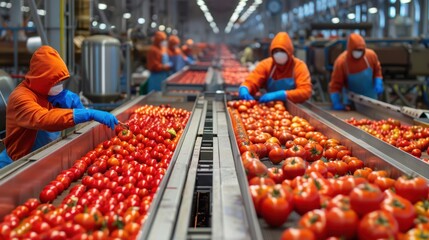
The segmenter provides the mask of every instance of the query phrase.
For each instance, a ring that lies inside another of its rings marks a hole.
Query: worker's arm
[[[20,127],[37,130],[54,131],[60,131],[75,125],[73,118],[73,109],[66,109],[56,108],[48,109],[41,106],[36,102],[36,99],[32,99],[27,97],[21,98],[15,95],[9,101],[8,107],[12,107],[15,114],[15,118],[16,122]]]
[[[295,58],[295,66],[294,73],[296,88],[291,90],[287,90],[286,93],[287,99],[295,103],[299,103],[303,102],[307,100],[311,97],[312,91],[312,86],[310,74],[308,69],[305,63]]]
[[[168,70],[170,69],[170,66],[167,65],[162,63],[162,55],[161,51],[162,50],[150,48],[152,49],[149,52],[148,50],[147,61],[147,66],[150,71],[154,71],[156,72]]]
[[[270,59],[265,59],[257,65],[255,69],[248,75],[246,79],[241,85],[247,87],[247,88],[252,95],[256,94],[259,90],[261,87],[265,86],[266,83],[270,73],[272,65],[272,60]]]
[[[331,94],[332,93],[341,93],[344,86],[344,82],[345,82],[347,75],[346,77],[345,62],[344,63],[345,59],[341,54],[336,60],[334,64],[334,68],[331,77],[328,88],[328,92]]]

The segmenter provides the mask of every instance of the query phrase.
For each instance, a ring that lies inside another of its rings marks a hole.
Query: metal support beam
[[[48,40],[48,39],[45,32],[40,18],[37,12],[37,8],[36,4],[34,0],[29,0],[30,14],[31,12],[32,17],[37,29],[37,31],[40,37],[41,37],[42,45],[49,45]]]

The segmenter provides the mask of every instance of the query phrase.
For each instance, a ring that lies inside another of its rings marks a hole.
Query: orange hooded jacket
[[[183,54],[180,48],[178,47],[177,47],[180,43],[180,39],[176,36],[175,35],[171,35],[168,40],[168,47],[167,51],[169,56],[173,56],[182,55],[183,57]]]
[[[165,51],[168,51],[160,46],[162,41],[166,40],[167,38],[166,34],[163,32],[159,31],[155,33],[154,38],[153,44],[151,45],[147,54],[147,67],[149,71],[154,72],[158,72],[162,71],[169,70],[169,67],[163,64],[162,63],[162,54],[167,52]]]
[[[343,87],[343,86],[347,86],[347,78],[348,74],[358,73],[368,68],[365,58],[368,60],[368,64],[373,70],[373,79],[377,77],[382,78],[382,72],[381,68],[380,63],[376,54],[373,50],[366,48],[366,44],[364,39],[358,34],[352,33],[348,39],[347,46],[347,50],[340,54],[334,63],[334,67],[329,85],[329,93],[341,92]],[[358,49],[364,49],[364,55],[359,59],[355,59],[352,55],[352,51]]]
[[[295,82],[296,88],[291,90],[286,90],[287,99],[295,103],[303,102],[309,99],[312,93],[312,85],[309,71],[305,63],[297,58],[293,56],[294,48],[292,42],[287,33],[283,32],[279,32],[272,41],[270,48],[270,57],[263,60],[258,64],[253,72],[251,72],[241,86],[246,86],[251,94],[254,95],[261,88],[265,87],[274,65],[276,65],[276,68],[272,76],[273,80],[283,79],[284,78],[294,78]],[[284,50],[289,55],[289,59],[285,65],[279,65],[275,63],[272,57],[272,51],[277,48]]]
[[[30,61],[30,68],[23,82],[16,87],[9,97],[6,112],[6,137],[4,141],[8,155],[11,159],[16,160],[24,156],[30,152],[36,138],[37,130],[53,131],[60,131],[75,125],[73,117],[73,109],[68,109],[54,108],[48,100],[48,92],[53,86],[61,81],[66,80],[70,75],[65,64],[56,50],[48,46],[41,46],[33,55]]]

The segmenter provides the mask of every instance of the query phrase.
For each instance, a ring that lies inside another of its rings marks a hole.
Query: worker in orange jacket
[[[183,53],[179,46],[180,42],[180,40],[177,36],[173,35],[170,35],[168,39],[168,48],[167,50],[170,61],[172,64],[171,69],[171,73],[174,73],[181,70],[187,63],[187,58]]]
[[[267,102],[275,100],[289,100],[295,103],[300,103],[310,99],[312,92],[312,85],[309,70],[304,62],[294,57],[293,53],[294,49],[292,42],[287,33],[283,32],[279,32],[271,42],[270,51],[271,57],[265,59],[260,62],[241,85],[239,89],[239,96],[241,99],[252,100],[254,95],[258,92],[260,88],[265,88],[267,93],[266,93],[258,100],[261,102]]]
[[[193,64],[196,60],[193,51],[194,45],[194,41],[191,39],[187,39],[185,43],[186,44],[182,46],[182,51],[187,58],[187,62],[190,64]]]
[[[84,108],[77,94],[63,88],[63,82],[70,77],[67,67],[56,50],[48,46],[43,46],[36,50],[31,59],[29,71],[25,76],[24,81],[15,88],[9,97],[6,112],[6,137],[4,141],[6,149],[0,153],[0,168],[5,166],[56,139],[60,136],[60,131],[65,129],[87,121],[94,120],[104,124],[113,129],[118,122],[115,116],[107,112]]]
[[[382,72],[379,60],[376,54],[373,50],[366,48],[365,40],[358,34],[353,33],[348,37],[347,50],[340,54],[334,63],[334,67],[330,82],[329,83],[329,91],[333,109],[336,110],[345,110],[346,108],[344,104],[348,104],[348,100],[341,101],[341,97],[340,94],[344,88],[359,94],[375,99],[384,92]],[[342,97],[346,100],[346,95]]]
[[[153,44],[151,45],[147,54],[147,68],[150,72],[150,75],[148,79],[148,91],[161,91],[162,82],[168,78],[171,67],[171,63],[168,56],[167,49],[167,37],[165,33],[157,30],[153,38]],[[143,91],[142,86],[140,86],[140,92],[142,95]]]

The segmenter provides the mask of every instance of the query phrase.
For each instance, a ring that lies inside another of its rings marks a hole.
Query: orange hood
[[[177,36],[173,35],[172,35],[170,36],[169,37],[168,42],[168,46],[172,51],[174,48],[174,47],[179,45],[180,44],[180,40]]]
[[[288,54],[289,58],[292,58],[293,56],[294,48],[291,40],[289,36],[286,32],[279,32],[274,38],[271,43],[270,50],[270,56],[272,56],[272,53],[273,49],[278,48],[283,50]]]
[[[366,46],[365,40],[359,34],[353,33],[349,36],[347,44],[347,53],[351,56],[352,51],[356,49],[361,49],[365,50]]]
[[[153,44],[157,46],[159,46],[161,42],[167,39],[167,37],[165,33],[160,31],[157,31],[154,36],[154,42]]]
[[[42,46],[34,52],[30,61],[30,68],[28,72],[25,76],[24,84],[33,91],[39,94],[43,95],[47,95],[49,91],[53,86],[59,82],[64,80],[70,77],[70,75],[66,65],[58,53],[55,49],[49,46]]]

